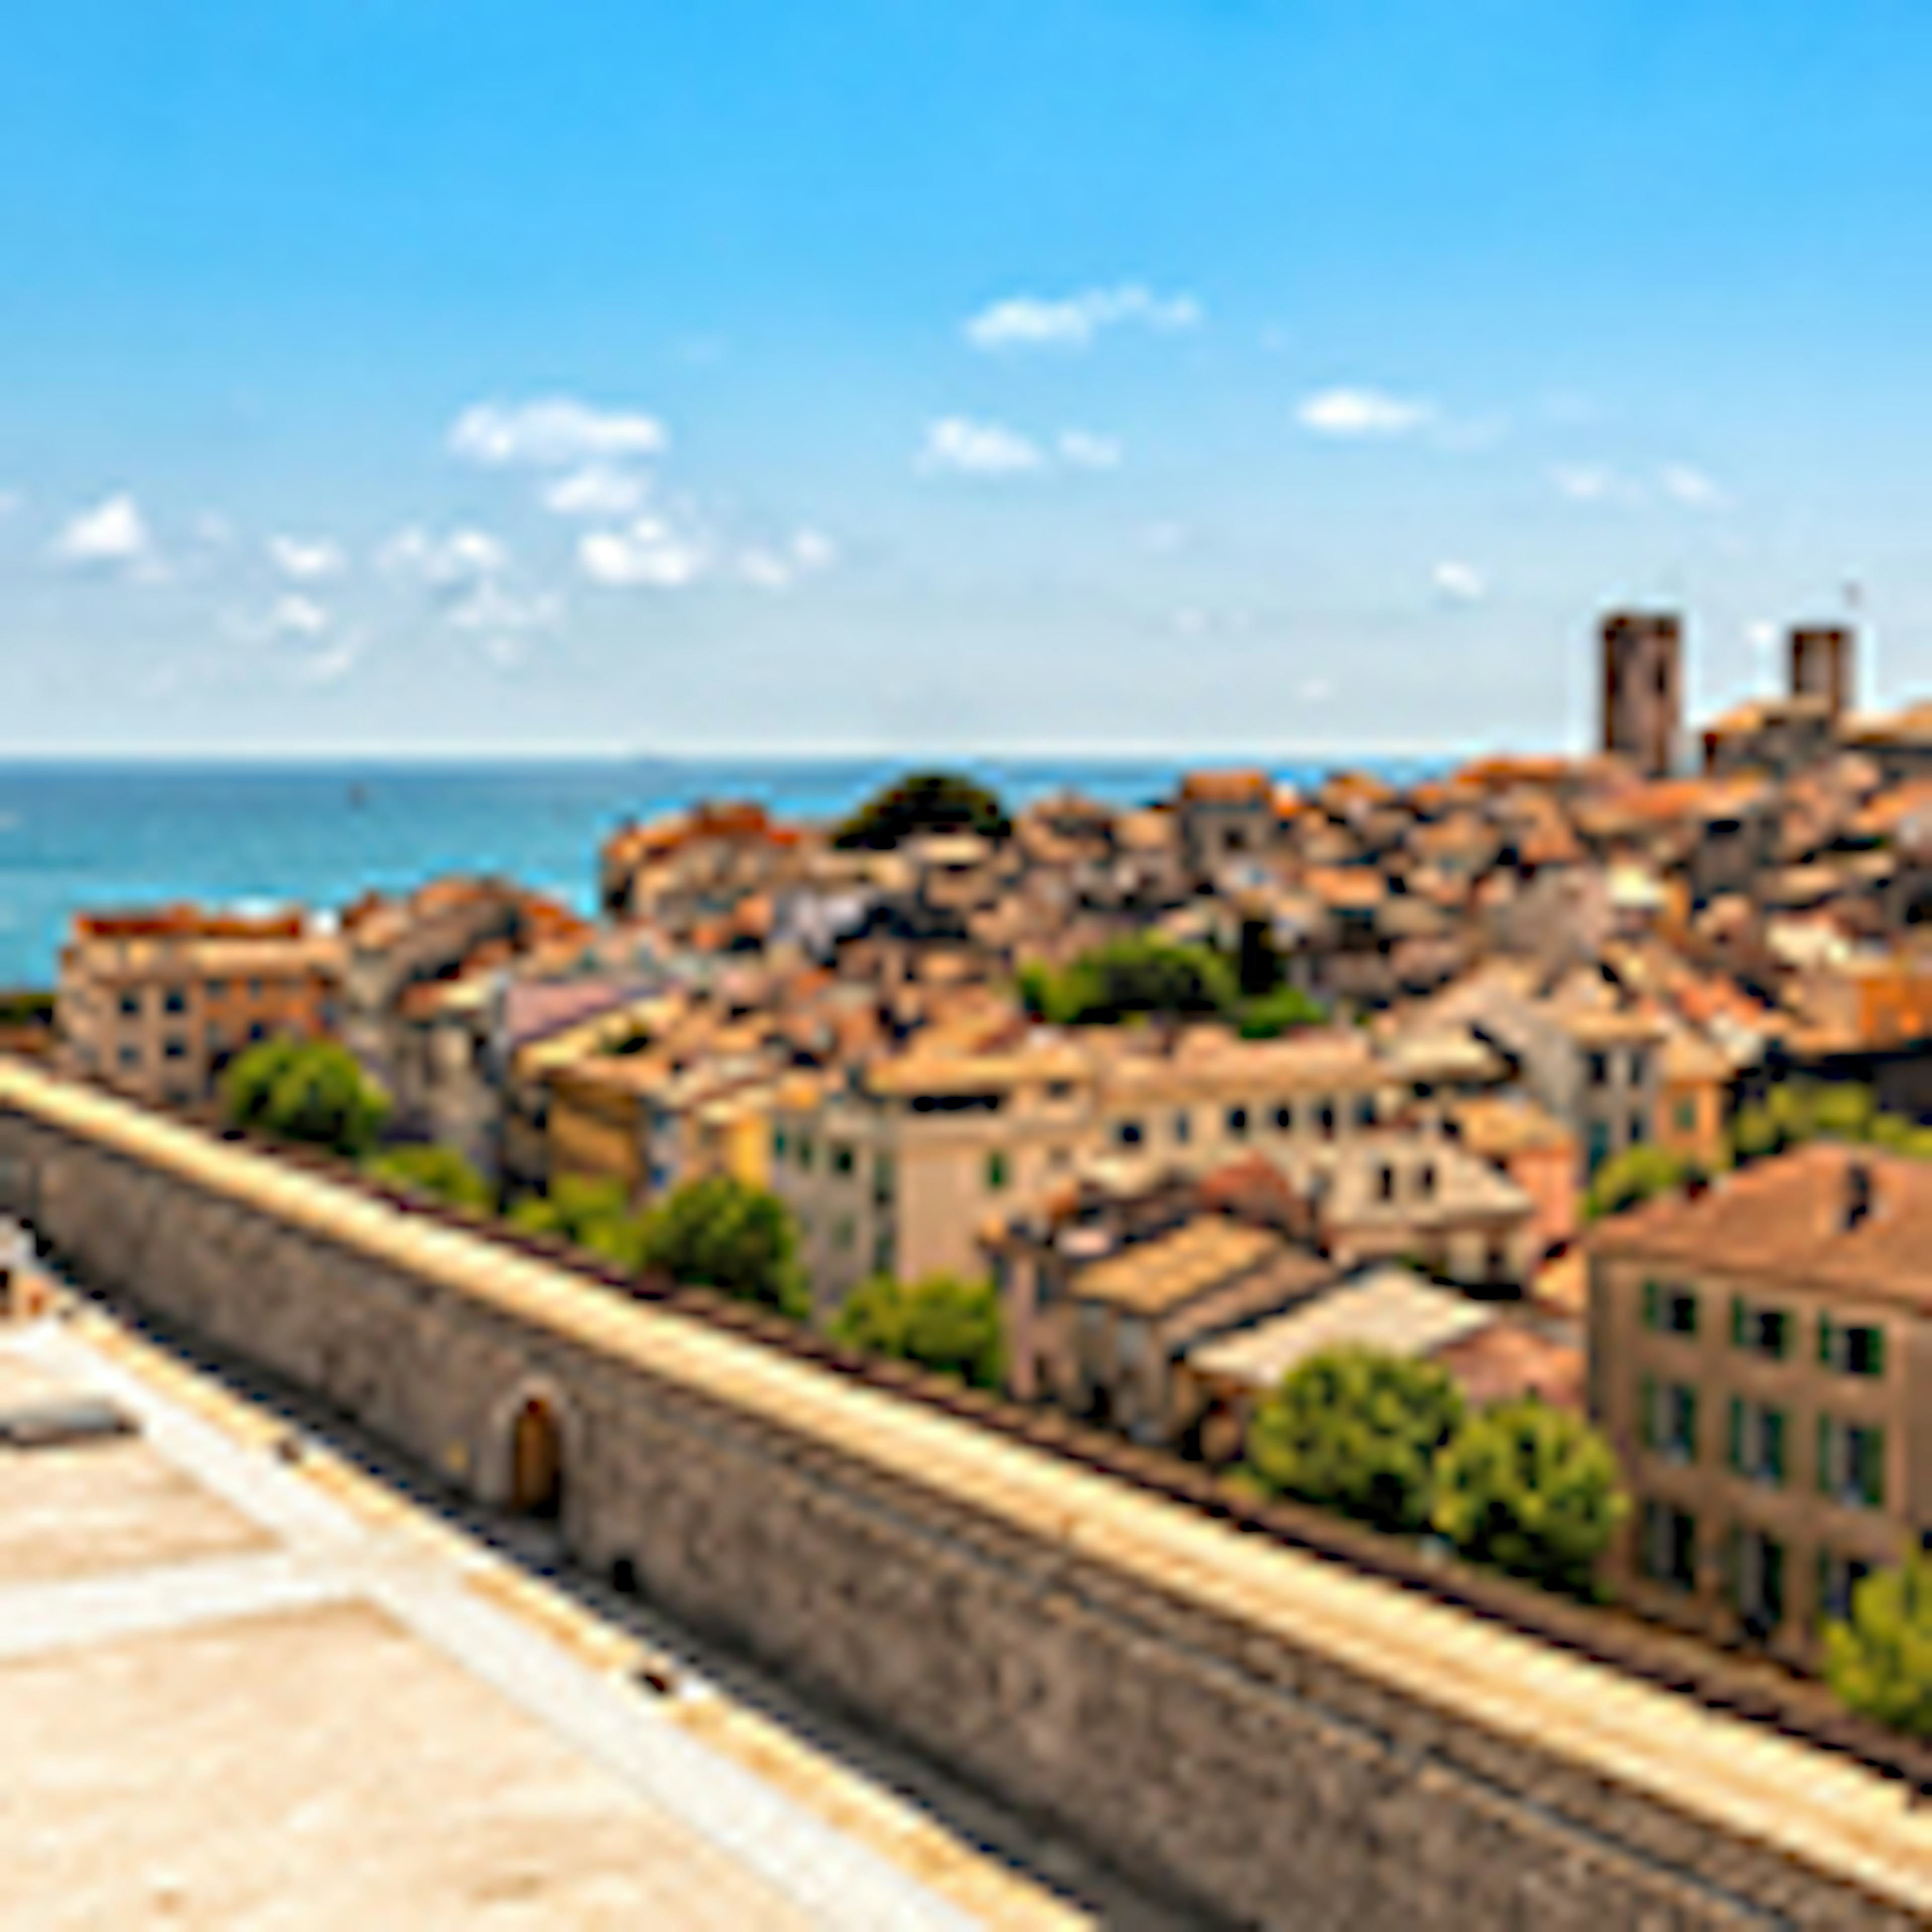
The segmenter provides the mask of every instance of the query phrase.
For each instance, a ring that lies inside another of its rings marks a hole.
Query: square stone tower
[[[1793,627],[1789,633],[1790,689],[1792,697],[1818,696],[1826,699],[1831,718],[1835,722],[1855,703],[1856,634],[1849,625],[1816,625]]]
[[[1672,771],[1682,725],[1682,620],[1674,613],[1621,611],[1606,615],[1601,625],[1602,748],[1627,758],[1646,777],[1664,777]]]

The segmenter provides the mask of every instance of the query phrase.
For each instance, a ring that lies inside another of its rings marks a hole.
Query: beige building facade
[[[1915,1161],[1822,1144],[1744,1170],[1697,1196],[1661,1198],[1604,1226],[1591,1238],[1589,1266],[1590,1406],[1625,1470],[1634,1505],[1612,1560],[1619,1587],[1641,1610],[1724,1639],[1756,1642],[1801,1667],[1816,1662],[1820,1620],[1844,1613],[1857,1580],[1922,1544],[1932,1529],[1932,1173]]]

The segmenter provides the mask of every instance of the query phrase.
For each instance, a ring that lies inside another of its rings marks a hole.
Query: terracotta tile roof
[[[1932,1164],[1867,1149],[1820,1143],[1738,1170],[1694,1198],[1677,1194],[1659,1198],[1600,1225],[1587,1244],[1593,1254],[1644,1258],[1744,1277],[1759,1276],[1843,1292],[1848,1298],[1893,1301],[1932,1312]],[[1862,1167],[1870,1178],[1873,1206],[1864,1220],[1848,1228],[1844,1222],[1852,1169]]]
[[[1582,1348],[1554,1341],[1515,1322],[1499,1319],[1491,1326],[1431,1351],[1431,1359],[1452,1376],[1474,1407],[1532,1395],[1554,1406],[1580,1412],[1585,1408],[1586,1354]]]
[[[1273,782],[1267,772],[1256,768],[1196,770],[1184,775],[1179,788],[1181,800],[1190,803],[1257,803],[1272,799]]]

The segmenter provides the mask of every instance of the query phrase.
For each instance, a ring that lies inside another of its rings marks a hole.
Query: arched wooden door
[[[516,1413],[512,1429],[510,1502],[513,1509],[520,1514],[554,1519],[562,1513],[563,1466],[562,1434],[554,1412],[540,1398],[533,1396],[525,1400]]]

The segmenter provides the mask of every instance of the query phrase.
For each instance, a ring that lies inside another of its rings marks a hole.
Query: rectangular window
[[[124,1043],[119,1047],[118,1055],[118,1064],[122,1068],[131,1070],[139,1066],[141,1057],[139,1048],[130,1043]]]
[[[137,1018],[141,1009],[140,995],[134,992],[124,992],[119,997],[119,1012],[123,1018]]]
[[[796,1162],[801,1171],[810,1172],[813,1167],[814,1151],[812,1139],[809,1136],[802,1134],[798,1137],[796,1149]]]
[[[782,1162],[785,1158],[788,1149],[787,1135],[782,1127],[773,1131],[772,1144],[772,1157],[776,1162]]]
[[[1592,1177],[1608,1159],[1610,1153],[1610,1130],[1607,1123],[1600,1119],[1591,1120],[1588,1128],[1586,1156],[1588,1172]]]
[[[988,1154],[986,1158],[985,1174],[986,1189],[997,1192],[1006,1188],[1009,1178],[1006,1158],[1003,1153],[996,1150]]]
[[[165,993],[164,1000],[164,1012],[171,1016],[179,1016],[185,1012],[187,1002],[184,992],[178,988],[170,988]]]
[[[854,1159],[853,1150],[849,1145],[840,1144],[834,1147],[831,1150],[832,1163],[834,1172],[840,1176],[849,1176],[854,1172]]]
[[[1822,1548],[1818,1555],[1818,1610],[1821,1617],[1843,1621],[1850,1618],[1856,1588],[1872,1571],[1873,1566],[1864,1559],[1846,1557]]]
[[[1628,1076],[1629,1082],[1634,1087],[1640,1087],[1644,1084],[1648,1073],[1648,1060],[1647,1050],[1641,1047],[1631,1048],[1629,1054]]]
[[[1114,1124],[1114,1137],[1117,1144],[1124,1147],[1137,1146],[1142,1143],[1144,1136],[1142,1124],[1137,1120],[1122,1120]]]
[[[1653,1331],[1694,1337],[1697,1331],[1697,1297],[1694,1290],[1652,1279],[1643,1283],[1644,1326]]]
[[[1885,1338],[1883,1329],[1870,1324],[1839,1324],[1828,1316],[1820,1317],[1819,1325],[1819,1355],[1821,1365],[1845,1375],[1872,1378],[1882,1377],[1884,1372]]]
[[[1652,1499],[1644,1502],[1640,1552],[1644,1574],[1652,1580],[1684,1592],[1695,1589],[1697,1580],[1697,1541],[1695,1517],[1688,1512]]]
[[[1697,1394],[1694,1386],[1664,1382],[1647,1376],[1642,1384],[1641,1423],[1645,1448],[1679,1463],[1695,1462],[1698,1450]]]
[[[1382,1163],[1378,1169],[1377,1179],[1377,1193],[1378,1200],[1385,1202],[1394,1200],[1395,1190],[1395,1173],[1393,1166],[1387,1163]]]
[[[1586,1057],[1586,1078],[1588,1084],[1593,1088],[1602,1087],[1608,1082],[1608,1062],[1606,1055],[1600,1052],[1592,1052]]]
[[[184,1040],[177,1036],[169,1037],[164,1043],[164,1053],[166,1058],[174,1061],[187,1058],[187,1044]]]
[[[1885,1446],[1883,1428],[1875,1425],[1849,1424],[1828,1414],[1818,1417],[1817,1469],[1819,1490],[1846,1507],[1881,1509],[1885,1494]]]
[[[1770,1635],[1783,1622],[1784,1611],[1784,1570],[1785,1555],[1780,1544],[1759,1532],[1742,1530],[1735,1533],[1732,1566],[1732,1604],[1748,1633],[1759,1638]]]
[[[1191,1136],[1191,1115],[1185,1108],[1177,1110],[1173,1118],[1173,1138],[1176,1145],[1187,1145]]]
[[[1272,1115],[1273,1124],[1276,1131],[1284,1133],[1292,1132],[1294,1125],[1294,1115],[1292,1104],[1282,1102],[1274,1108]]]
[[[1730,1403],[1730,1459],[1731,1467],[1741,1475],[1770,1486],[1783,1486],[1786,1473],[1786,1420],[1784,1412],[1777,1408],[1733,1396]]]
[[[1736,1297],[1732,1302],[1732,1342],[1738,1348],[1771,1359],[1783,1360],[1789,1354],[1793,1320],[1786,1311],[1748,1301],[1744,1297]]]
[[[1372,1129],[1376,1125],[1377,1118],[1376,1102],[1372,1095],[1364,1094],[1358,1097],[1355,1105],[1356,1124],[1363,1129]]]
[[[895,1172],[892,1156],[882,1153],[875,1156],[873,1172],[873,1196],[875,1204],[884,1205],[890,1202],[893,1196],[895,1184]]]
[[[1682,1098],[1676,1103],[1673,1116],[1676,1130],[1680,1134],[1687,1136],[1694,1132],[1696,1126],[1696,1108],[1694,1099]]]
[[[1237,1138],[1244,1138],[1247,1135],[1249,1124],[1248,1110],[1245,1107],[1237,1106],[1228,1108],[1226,1116],[1226,1127],[1228,1135]]]
[[[206,996],[212,1000],[218,1000],[226,998],[229,991],[229,983],[224,979],[214,979],[207,982],[205,988]]]

